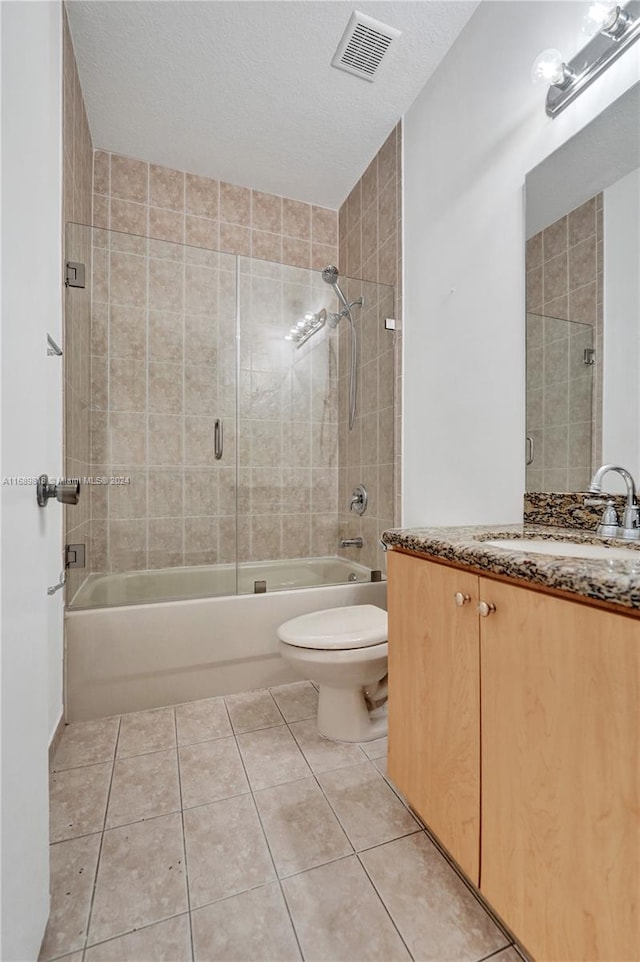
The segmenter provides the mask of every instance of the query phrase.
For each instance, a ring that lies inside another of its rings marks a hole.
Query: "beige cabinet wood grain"
[[[537,962],[638,962],[640,958],[640,619],[394,551],[389,557],[389,773],[398,788]]]
[[[640,620],[488,579],[480,578],[480,598],[496,605],[496,612],[481,620],[482,732],[482,846],[481,891],[539,962],[635,962],[640,956]]]
[[[389,554],[389,775],[416,811],[476,885],[479,868],[480,761],[479,651],[477,606],[478,576],[396,552]],[[458,592],[469,599],[459,607],[454,597]]]

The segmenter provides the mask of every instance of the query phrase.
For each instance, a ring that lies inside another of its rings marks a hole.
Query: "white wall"
[[[633,47],[555,120],[548,119],[544,110],[545,88],[532,85],[529,72],[536,55],[546,47],[558,47],[569,59],[586,41],[579,27],[588,2],[490,2],[482,3],[444,61],[411,107],[404,120],[404,469],[403,496],[405,525],[507,522],[521,520],[524,485],[524,180],[526,172],[575,133],[640,77],[640,43]]]
[[[52,373],[51,364],[60,363],[46,355],[46,331],[59,335],[61,306],[61,8],[57,1],[1,4],[2,174],[2,369],[1,373],[2,429],[2,476],[34,476],[43,471],[54,474],[60,462],[61,410],[59,395],[50,403],[59,372]],[[54,705],[60,706],[59,677],[50,707],[49,674],[50,644],[61,652],[58,599],[52,607],[45,591],[59,573],[61,509],[56,503],[44,510],[37,508],[34,486],[2,486],[2,607],[2,835],[2,959],[6,962],[28,962],[37,958],[48,913],[49,901],[48,856],[48,744]]]
[[[604,366],[603,389],[603,463],[616,463],[628,468],[636,479],[640,478],[640,182],[640,169],[637,169],[604,191],[603,201],[604,223]],[[613,490],[614,475],[607,477],[607,490]],[[625,490],[620,481],[616,490]]]

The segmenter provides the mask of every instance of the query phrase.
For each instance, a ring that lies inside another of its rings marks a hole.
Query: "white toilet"
[[[318,729],[321,734],[336,741],[353,742],[366,741],[385,736],[387,732],[386,708],[368,709],[364,691],[376,698],[381,698],[385,690],[380,684],[387,674],[387,612],[373,605],[358,605],[323,610],[299,616],[284,623],[277,629],[281,654],[303,678],[315,680],[319,684]]]

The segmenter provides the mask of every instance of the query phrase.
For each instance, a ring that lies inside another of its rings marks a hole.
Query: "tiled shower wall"
[[[600,193],[527,240],[527,433],[534,438],[536,454],[534,463],[527,467],[527,490],[564,491],[585,489],[596,465],[601,463],[602,442],[603,252],[602,194]],[[595,366],[588,367],[583,364],[583,346],[595,346]],[[565,321],[580,322],[591,327],[587,331]],[[544,320],[534,324],[531,315],[544,315]]]
[[[91,223],[93,148],[64,4],[62,8],[63,26],[63,228],[68,234],[63,239],[64,256],[84,263],[89,267],[91,260],[91,243],[88,234],[65,226],[73,222],[87,224]],[[91,315],[90,270],[87,270],[87,287],[83,290],[65,288],[63,355],[64,375],[64,462],[66,476],[83,478],[90,475],[90,437],[89,433],[90,385],[90,335]],[[88,488],[83,485],[79,505],[65,507],[65,542],[90,544],[90,497]],[[67,598],[71,597],[87,573],[79,568],[68,571]]]
[[[384,557],[377,541],[384,529],[400,523],[401,419],[401,320],[402,316],[401,179],[401,127],[400,123],[389,136],[339,210],[339,266],[342,274],[363,278],[363,284],[348,282],[346,293],[350,300],[364,296],[364,308],[353,311],[359,342],[357,415],[352,431],[348,426],[348,343],[346,321],[341,324],[339,346],[339,513],[341,537],[364,537],[364,549],[349,548],[339,553],[374,568],[384,569]],[[365,484],[370,500],[365,516],[361,518],[349,511],[351,492],[357,483]],[[385,318],[395,318],[396,332],[385,330]],[[395,292],[395,302],[391,292],[376,285],[391,285]]]
[[[238,442],[239,478],[237,498],[239,561],[334,553],[337,540],[337,467],[329,452],[337,450],[335,338],[327,338],[294,355],[283,335],[302,313],[322,307],[328,290],[308,269],[336,262],[337,212],[99,151],[94,162],[94,281],[92,347],[92,474],[131,477],[131,484],[92,489],[92,570],[124,570],[235,560],[235,446]],[[240,437],[235,438],[235,258],[211,253],[206,248],[253,256],[241,258],[240,309],[246,328],[240,342]],[[225,454],[222,462],[213,459],[213,426],[216,416],[225,420]]]

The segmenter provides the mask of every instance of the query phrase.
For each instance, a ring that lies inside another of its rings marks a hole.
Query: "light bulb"
[[[614,25],[617,19],[619,9],[617,3],[605,2],[598,0],[592,3],[589,8],[583,19],[582,26],[582,32],[590,37],[603,30],[610,30]]]
[[[557,49],[546,49],[535,59],[531,72],[531,78],[534,83],[558,84],[564,80],[566,76],[566,66],[563,61],[562,54]]]
[[[311,322],[315,319],[315,315],[313,313],[307,312],[304,316],[304,320],[307,322]]]
[[[292,341],[293,340],[293,336],[290,334],[284,336],[284,340],[288,341]]]

